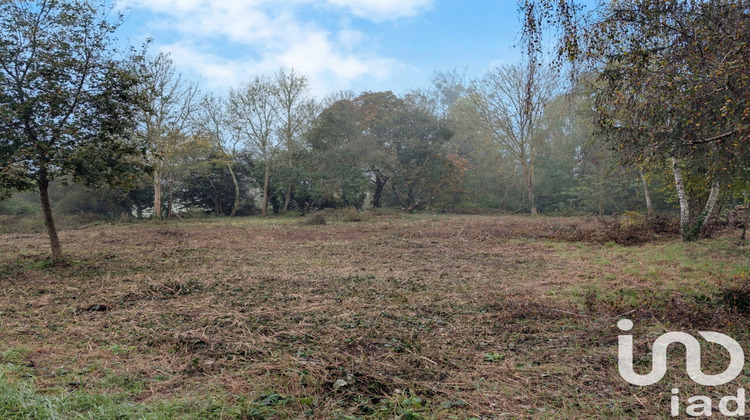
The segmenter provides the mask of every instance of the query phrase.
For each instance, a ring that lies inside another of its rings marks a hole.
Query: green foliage
[[[239,204],[236,215],[242,216],[256,213],[253,197],[249,194],[247,186],[257,179],[253,177],[254,169],[247,164],[247,160],[240,157],[232,165],[218,149],[202,149],[198,147],[189,147],[193,155],[188,159],[181,161],[176,169],[178,176],[174,192],[175,197],[182,205],[205,210],[217,215],[230,215],[235,201],[235,191],[232,177],[228,169],[230,164],[240,186]]]
[[[410,211],[423,207],[434,201],[447,184],[450,172],[456,167],[448,157],[447,141],[453,136],[436,117],[410,102],[401,99],[390,92],[367,92],[354,99],[343,99],[336,102],[323,111],[306,136],[311,151],[306,155],[306,175],[310,181],[307,192],[315,208],[336,207],[363,207],[368,192],[375,207],[380,205],[382,196],[389,195],[393,202]]]
[[[495,353],[484,353],[484,355],[485,361],[492,362],[499,362],[503,360],[504,360],[505,356],[501,354]]]
[[[25,193],[27,194],[16,194],[0,202],[0,215],[27,216],[37,214],[41,211],[40,210],[37,197],[31,194]]]
[[[110,14],[88,1],[35,0],[22,2],[0,1],[0,134],[0,198],[14,192],[38,188],[54,261],[61,262],[63,256],[51,208],[48,192],[51,181],[64,175],[87,186],[127,187],[134,184],[139,177],[150,169],[144,164],[145,144],[130,137],[136,125],[136,117],[145,102],[136,89],[140,81],[129,65],[116,55],[112,34],[124,17],[119,16],[115,22],[108,21]]]
[[[715,192],[718,185],[723,189],[747,179],[747,163],[750,159],[750,105],[746,99],[750,93],[750,48],[750,22],[747,18],[748,3],[744,0],[678,1],[629,0],[614,2],[602,0],[596,2],[592,13],[583,15],[578,0],[525,0],[522,4],[525,39],[530,58],[535,59],[542,53],[544,31],[552,23],[552,32],[558,37],[557,64],[574,63],[573,70],[588,69],[599,76],[593,84],[596,100],[595,110],[598,134],[618,150],[622,161],[637,164],[641,171],[670,157],[679,161],[687,185],[680,201],[686,240],[702,234],[702,224],[709,215],[698,215],[710,188]],[[581,73],[572,70],[573,77]],[[712,200],[706,208],[714,206]]]
[[[433,202],[449,184],[451,174],[457,170],[457,163],[448,157],[447,141],[454,135],[433,116],[413,106],[407,106],[383,123],[389,126],[384,170],[390,181],[391,191],[395,200],[401,207],[409,212],[424,208]]]
[[[35,387],[33,377],[21,367],[8,363],[0,368],[0,417],[7,420],[22,419],[51,419],[55,418],[68,419],[125,419],[164,420],[177,418],[184,419],[232,419],[269,418],[278,414],[275,408],[282,407],[290,401],[276,393],[264,394],[252,401],[241,400],[235,404],[220,401],[193,399],[178,400],[167,402],[156,400],[152,401],[147,405],[128,401],[129,394],[140,392],[144,384],[132,378],[109,375],[103,379],[101,385],[110,390],[117,389],[125,392],[90,393],[82,391],[73,392],[51,391],[41,392]],[[122,350],[113,348],[113,352]],[[18,379],[23,375],[27,379]]]
[[[138,158],[144,153],[143,145],[129,139],[128,135],[134,127],[136,114],[143,102],[133,89],[139,82],[123,63],[114,57],[111,34],[119,24],[100,20],[100,11],[88,1],[38,1],[34,2],[4,2],[0,4],[0,130],[4,134],[0,152],[0,189],[5,192],[30,189],[42,179],[50,180],[69,173],[75,180],[87,185],[125,185],[145,169]]]

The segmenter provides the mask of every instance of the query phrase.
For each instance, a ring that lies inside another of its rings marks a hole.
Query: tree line
[[[177,218],[189,211],[229,216],[312,211],[327,208],[395,207],[409,212],[427,209],[462,211],[494,209],[531,213],[609,213],[628,210],[663,211],[679,205],[684,237],[696,237],[722,204],[737,201],[748,189],[747,123],[748,113],[748,8],[745,1],[640,1],[601,2],[595,15],[582,18],[575,1],[529,0],[524,3],[527,51],[524,63],[498,66],[471,81],[461,69],[434,73],[430,86],[403,92],[338,92],[319,99],[311,96],[307,77],[290,68],[254,77],[224,94],[206,93],[179,74],[168,54],[148,52],[148,48],[117,51],[114,34],[123,16],[113,16],[87,1],[40,0],[32,2],[3,2],[0,7],[0,189],[6,196],[15,191],[37,189],[55,260],[62,258],[49,195],[60,181],[96,188],[94,195],[130,217]],[[541,59],[541,38],[545,21],[554,21],[560,29],[557,69]],[[569,78],[561,77],[560,65],[573,63]]]

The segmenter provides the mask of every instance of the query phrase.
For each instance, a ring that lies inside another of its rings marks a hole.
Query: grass
[[[545,417],[549,418],[614,417],[666,417],[672,386],[693,394],[728,395],[749,382],[746,375],[719,389],[701,389],[685,377],[679,357],[670,357],[673,369],[663,385],[640,388],[629,385],[617,375],[617,320],[624,315],[635,321],[634,336],[644,344],[667,330],[724,332],[744,344],[750,339],[750,320],[727,307],[721,291],[744,281],[750,271],[750,248],[728,235],[688,244],[667,236],[639,246],[621,246],[602,234],[592,218],[536,218],[492,216],[397,215],[382,213],[363,217],[329,218],[327,225],[305,225],[300,218],[240,218],[92,226],[60,233],[70,265],[54,268],[47,263],[47,241],[43,234],[9,233],[0,236],[0,418],[440,418]],[[706,359],[706,370],[723,370],[721,357]]]

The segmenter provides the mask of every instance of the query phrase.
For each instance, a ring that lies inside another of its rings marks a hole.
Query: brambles
[[[722,302],[730,308],[738,313],[746,315],[750,313],[750,278],[743,274],[734,277],[731,284],[721,290],[720,295]]]

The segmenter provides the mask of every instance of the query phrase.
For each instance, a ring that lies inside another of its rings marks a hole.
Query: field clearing
[[[643,371],[651,364],[644,347],[664,331],[721,331],[750,350],[750,320],[727,307],[720,291],[747,283],[750,270],[750,246],[738,242],[736,233],[690,244],[669,237],[639,246],[556,239],[552,233],[597,226],[594,218],[530,218],[515,216],[466,216],[385,214],[358,222],[308,226],[296,218],[242,218],[95,226],[60,233],[70,265],[58,268],[47,265],[48,241],[44,234],[0,234],[0,418],[45,416],[47,410],[89,418],[137,417],[146,418],[519,418],[669,417],[670,388],[677,387],[687,395],[724,396],[750,386],[748,371],[732,383],[714,389],[693,385],[684,372],[684,350],[676,349],[664,382],[646,388],[629,385],[617,374],[617,320],[624,316],[632,319]],[[723,358],[712,358],[704,371],[723,371]]]

